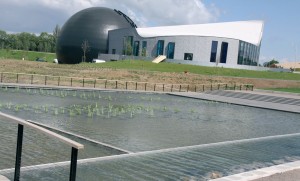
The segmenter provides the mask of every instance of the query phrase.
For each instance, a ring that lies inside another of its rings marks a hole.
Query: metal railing
[[[232,84],[222,83],[200,84],[171,84],[163,83],[141,82],[134,81],[116,80],[101,79],[85,78],[74,77],[58,76],[44,75],[36,74],[14,73],[8,72],[0,72],[0,83],[13,83],[22,84],[58,86],[79,87],[95,88],[112,89],[134,90],[145,91],[150,91],[173,92],[200,92],[216,90],[253,90],[254,85],[250,84]]]
[[[83,145],[72,140],[62,136],[58,134],[48,130],[42,127],[38,126],[20,118],[0,112],[0,117],[3,117],[8,119],[18,124],[17,144],[16,151],[15,170],[14,177],[14,181],[19,181],[20,179],[22,153],[23,133],[24,126],[27,127],[31,128],[46,135],[56,139],[60,141],[65,144],[69,145],[71,148],[72,146],[71,153],[70,174],[69,179],[71,181],[75,181],[76,179],[77,159],[78,154],[78,150],[84,148],[84,145]]]

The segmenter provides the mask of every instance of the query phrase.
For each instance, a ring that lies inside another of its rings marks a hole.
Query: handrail
[[[51,137],[56,138],[60,141],[68,145],[77,149],[83,149],[84,147],[85,146],[72,140],[68,138],[62,136],[58,134],[48,130],[44,128],[31,123],[17,117],[0,112],[0,116],[7,118],[19,124],[29,127],[47,135]]]
[[[57,139],[63,143],[68,145],[72,147],[71,152],[71,157],[70,174],[69,181],[75,181],[76,179],[77,160],[78,152],[79,149],[83,149],[84,147],[83,145],[65,137],[46,129],[39,126],[31,123],[23,119],[7,114],[0,112],[0,117],[3,117],[17,123],[18,125],[17,143],[16,154],[15,166],[14,181],[19,181],[20,179],[21,164],[22,152],[23,136],[23,132],[24,126],[29,127],[48,136],[52,137]]]

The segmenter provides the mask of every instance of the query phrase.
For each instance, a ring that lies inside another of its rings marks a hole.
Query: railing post
[[[164,91],[164,83],[163,85],[163,93]]]
[[[218,90],[220,90],[220,84],[218,84]]]
[[[33,84],[33,73],[31,76],[31,84]]]
[[[45,76],[45,85],[47,85],[47,76]]]
[[[58,78],[58,86],[60,86],[60,75]]]
[[[203,93],[205,90],[205,85],[203,83]]]
[[[171,86],[171,92],[173,92],[173,83]]]
[[[128,87],[127,83],[128,84],[127,80],[125,84],[126,84],[126,91],[127,89],[127,85]]]
[[[115,89],[118,89],[118,81],[116,81],[116,85]]]
[[[145,83],[145,90],[146,92],[147,83]]]
[[[195,85],[195,92],[197,92],[197,85]]]
[[[105,82],[105,90],[107,87],[107,79]]]
[[[83,82],[82,86],[84,87],[85,81],[83,77]]]
[[[236,88],[236,84],[234,84],[234,91]]]
[[[252,92],[254,88],[254,85],[252,85]]]
[[[96,86],[96,78],[94,81],[94,89]]]
[[[189,84],[187,87],[187,92],[189,92]]]
[[[18,124],[18,129],[17,142],[16,155],[15,166],[14,181],[19,181],[20,179],[21,160],[22,156],[22,150],[23,134],[23,130],[24,126],[20,124]]]
[[[137,81],[136,83],[136,91],[137,89]]]
[[[181,83],[180,85],[179,92],[181,92]]]
[[[211,83],[211,92],[213,89],[213,85]]]
[[[228,87],[228,86],[226,83],[225,88],[226,91]]]
[[[19,74],[17,72],[17,78],[16,83],[18,83]]]
[[[70,174],[69,181],[75,181],[76,179],[76,175],[77,163],[78,149],[77,149],[73,147],[72,146],[71,157],[71,161],[70,170]]]
[[[154,84],[154,91],[156,91],[156,84]]]
[[[3,72],[1,72],[1,84],[3,80]]]
[[[242,85],[240,85],[240,90],[242,90]]]
[[[73,78],[71,78],[71,88],[72,86]]]

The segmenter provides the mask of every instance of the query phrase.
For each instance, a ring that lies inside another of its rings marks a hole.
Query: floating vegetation
[[[181,109],[184,107],[174,107],[178,104],[183,105],[184,103],[189,104],[191,102],[183,99],[174,99],[170,105],[169,99],[162,98],[162,96],[154,94],[126,93],[120,92],[111,94],[109,91],[101,91],[75,90],[40,88],[27,88],[2,86],[0,87],[0,91],[14,94],[18,91],[18,96],[28,95],[33,96],[32,99],[36,101],[37,100],[51,97],[55,97],[54,101],[61,99],[65,99],[61,101],[58,101],[59,105],[49,105],[43,104],[44,101],[31,102],[27,104],[19,104],[6,101],[0,103],[0,109],[5,109],[17,112],[25,111],[40,114],[58,115],[68,117],[77,117],[77,116],[95,119],[103,118],[108,119],[116,117],[122,118],[137,118],[142,119],[144,117],[152,118],[157,117],[154,115],[170,115],[181,112],[186,113],[190,116],[197,117],[197,112],[193,108]],[[210,100],[203,103],[213,104]],[[74,104],[67,104],[70,100]]]

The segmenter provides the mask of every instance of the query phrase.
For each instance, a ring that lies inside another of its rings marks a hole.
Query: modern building
[[[59,63],[79,63],[84,61],[89,62],[97,58],[107,60],[117,60],[127,58],[135,59],[152,60],[161,55],[165,55],[167,62],[213,66],[219,66],[237,68],[254,67],[258,65],[259,56],[264,24],[262,21],[247,21],[190,25],[168,26],[144,28],[138,28],[130,18],[120,11],[101,7],[93,7],[81,11],[73,15],[63,26],[57,41],[57,48],[56,52]]]
[[[135,28],[136,26],[131,19],[121,12],[116,10],[111,9],[102,7],[91,7],[78,12],[69,18],[63,26],[60,32],[56,45],[56,52],[59,63],[73,64],[83,62],[92,62],[93,59],[98,57],[98,54],[101,53],[108,54],[108,34],[109,30],[127,28]]]
[[[127,55],[142,57],[149,57],[154,58],[160,55],[165,55],[169,62],[177,62],[191,64],[195,64],[212,66],[216,65],[228,67],[237,67],[240,65],[257,66],[259,58],[262,37],[264,24],[262,21],[242,21],[238,22],[232,22],[220,23],[187,25],[141,28],[133,28],[117,29],[109,31],[108,36],[108,54]]]

